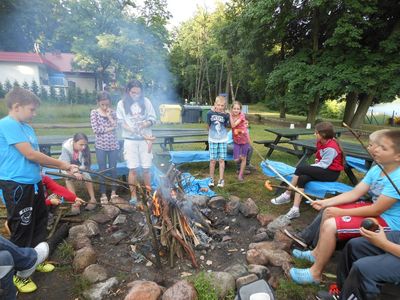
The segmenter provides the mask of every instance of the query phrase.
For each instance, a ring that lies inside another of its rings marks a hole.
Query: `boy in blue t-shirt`
[[[227,149],[228,135],[226,127],[228,126],[229,122],[229,114],[224,112],[225,108],[225,98],[221,96],[217,96],[214,105],[214,110],[210,110],[207,115],[207,121],[209,133],[208,137],[210,158],[210,176],[211,180],[209,184],[210,188],[214,186],[214,175],[216,163],[217,159],[219,162],[219,176],[218,187],[224,187],[224,177],[225,161],[227,153]]]
[[[318,243],[314,250],[300,251],[295,249],[293,252],[294,257],[308,260],[314,264],[308,269],[300,269],[294,268],[290,269],[290,273],[292,280],[299,284],[319,283],[321,279],[324,268],[328,262],[336,247],[336,238],[344,240],[359,236],[361,224],[365,217],[374,217],[381,227],[387,230],[400,230],[400,195],[385,175],[378,166],[374,166],[368,172],[364,179],[352,190],[332,198],[312,202],[311,205],[318,210],[324,209],[321,223]],[[379,139],[378,144],[373,151],[373,156],[376,162],[380,164],[393,181],[397,188],[400,186],[400,130],[390,130],[383,133]],[[353,203],[368,192],[372,197],[372,203]]]
[[[0,120],[0,198],[5,203],[7,210],[7,220],[11,233],[10,240],[19,247],[34,247],[45,240],[47,236],[47,216],[48,212],[45,203],[43,187],[41,180],[40,165],[48,166],[65,170],[72,174],[76,174],[77,179],[81,179],[78,167],[50,157],[40,152],[38,142],[33,128],[28,124],[36,114],[36,110],[40,103],[40,99],[30,91],[16,87],[5,96],[5,101],[9,110],[8,115]],[[20,292],[33,292],[37,287],[29,278],[25,279],[14,277],[14,282]],[[39,270],[46,271],[52,268],[42,264]]]

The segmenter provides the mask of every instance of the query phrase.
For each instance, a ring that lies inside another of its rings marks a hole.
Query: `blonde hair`
[[[387,132],[391,130],[389,129],[381,129],[376,131],[375,131],[370,134],[369,137],[369,143],[373,144],[378,142],[378,140]]]
[[[231,106],[231,108],[232,110],[235,105],[239,105],[240,109],[241,110],[242,110],[242,106],[241,102],[237,101],[234,101]]]
[[[224,96],[217,96],[214,102],[215,103],[219,102],[223,102],[225,105],[226,101],[226,100]]]

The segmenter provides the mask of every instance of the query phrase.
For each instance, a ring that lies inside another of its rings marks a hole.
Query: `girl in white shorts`
[[[117,107],[117,118],[122,128],[122,137],[124,140],[124,158],[129,169],[128,183],[131,184],[131,197],[130,202],[133,206],[137,204],[136,188],[132,185],[136,184],[136,181],[139,168],[142,168],[144,184],[149,191],[151,189],[150,174],[150,169],[152,165],[152,161],[153,155],[149,146],[148,148],[148,138],[152,137],[151,126],[156,122],[156,114],[150,100],[144,97],[142,89],[142,84],[137,80],[132,80],[127,85],[123,99],[118,102]]]

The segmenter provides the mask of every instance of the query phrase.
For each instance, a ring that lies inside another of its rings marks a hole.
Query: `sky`
[[[216,0],[168,0],[168,9],[172,15],[172,17],[170,20],[170,26],[178,26],[178,24],[189,19],[193,16],[198,6],[206,8],[211,13],[215,8],[215,4]],[[228,2],[225,0],[218,0],[223,3]]]

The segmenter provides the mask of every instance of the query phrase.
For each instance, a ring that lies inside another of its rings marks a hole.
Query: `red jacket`
[[[316,157],[319,162],[323,157],[322,156],[324,152],[324,149],[328,148],[332,148],[336,151],[337,155],[333,158],[332,163],[326,168],[333,171],[340,171],[344,170],[343,153],[336,140],[334,139],[328,139],[325,144],[322,144],[319,140],[317,143],[317,148]]]
[[[48,176],[44,175],[42,175],[42,181],[44,188],[45,198],[45,202],[47,206],[51,206],[51,203],[49,198],[48,198],[50,195],[49,191],[50,189],[52,193],[62,197],[69,202],[74,203],[77,197],[73,192],[72,192],[63,186],[59,184]]]

